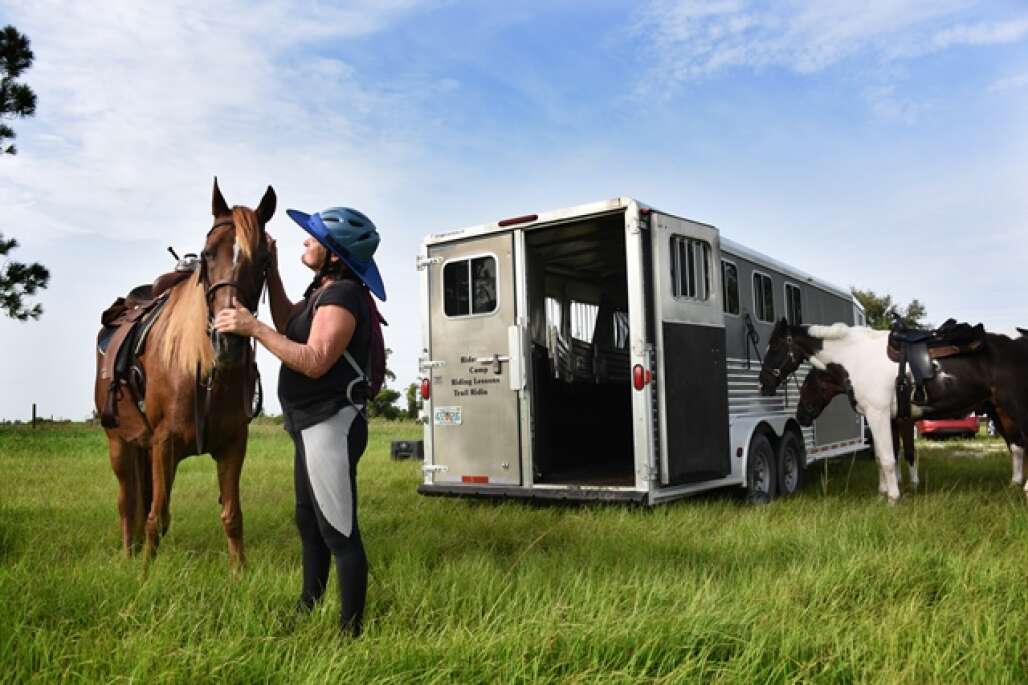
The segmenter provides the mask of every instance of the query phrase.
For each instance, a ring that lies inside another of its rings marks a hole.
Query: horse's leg
[[[1012,477],[1011,481],[1013,485],[1020,486],[1025,483],[1024,470],[1024,450],[1022,446],[1011,443],[1007,443],[1010,451],[1012,463]]]
[[[153,442],[150,452],[150,463],[152,474],[152,501],[146,523],[146,536],[147,540],[146,555],[149,560],[155,555],[161,536],[165,533],[170,522],[169,506],[170,488],[174,478],[175,460],[173,440],[166,436]]]
[[[220,500],[222,505],[221,518],[228,541],[230,564],[235,572],[241,571],[245,563],[243,535],[243,518],[240,501],[239,490],[240,475],[245,455],[247,440],[247,434],[245,429],[238,438],[212,456],[216,459],[220,494]]]
[[[133,530],[132,535],[133,543],[136,552],[142,549],[146,536],[146,524],[148,513],[152,505],[153,496],[152,481],[152,470],[149,450],[140,448],[135,452],[134,465],[138,496],[135,505],[132,522]]]
[[[875,453],[880,467],[880,492],[884,484],[885,493],[890,504],[894,504],[898,502],[900,495],[896,475],[895,455],[892,449],[892,433],[891,418],[887,413],[879,411],[867,412],[866,417],[874,438]]]
[[[900,440],[902,431],[900,430],[901,424],[900,420],[893,419],[891,423],[892,440],[893,454],[899,456],[901,447]],[[883,489],[884,484],[884,472],[880,471],[880,475],[879,490],[880,494],[887,494]],[[896,472],[898,484],[902,485],[902,467],[897,467]]]
[[[894,430],[898,427],[902,433],[902,440],[904,444],[903,456],[906,463],[912,489],[916,490],[919,484],[919,478],[914,433],[914,421],[911,417],[894,423]],[[898,462],[900,452],[897,450],[893,450]],[[897,474],[901,474],[901,468],[897,466]]]
[[[135,536],[136,513],[141,501],[140,485],[136,465],[138,448],[118,438],[109,436],[109,457],[112,468],[119,482],[118,507],[123,548],[126,555],[131,556],[138,552],[137,540]]]

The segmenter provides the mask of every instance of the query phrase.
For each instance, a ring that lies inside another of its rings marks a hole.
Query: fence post
[[[37,407],[36,403],[32,403],[32,427],[35,428],[36,426],[37,411]]]

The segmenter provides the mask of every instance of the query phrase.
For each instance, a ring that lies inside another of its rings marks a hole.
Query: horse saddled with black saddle
[[[926,405],[928,401],[925,383],[935,378],[937,365],[933,360],[975,353],[983,349],[986,339],[986,331],[981,323],[974,326],[950,318],[935,330],[903,328],[898,316],[890,331],[887,350],[890,360],[899,364],[896,386],[899,419],[911,418],[911,401],[918,405]],[[907,372],[907,366],[913,379],[913,394]]]

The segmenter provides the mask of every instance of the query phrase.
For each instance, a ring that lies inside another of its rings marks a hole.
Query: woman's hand
[[[278,271],[278,266],[277,243],[276,241],[270,233],[265,232],[267,240],[269,262],[268,260],[268,267],[269,271],[276,272]]]
[[[248,337],[252,337],[256,335],[260,322],[239,302],[237,298],[233,297],[233,306],[223,309],[217,313],[213,324],[216,331],[223,333],[230,333]]]

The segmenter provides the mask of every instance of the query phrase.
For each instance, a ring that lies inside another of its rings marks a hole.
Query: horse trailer
[[[664,213],[628,198],[617,199],[427,236],[419,252],[422,316],[421,382],[424,453],[422,495],[626,501],[651,505],[715,488],[738,487],[760,500],[794,492],[812,462],[864,449],[863,423],[844,396],[836,397],[811,428],[802,429],[794,417],[799,385],[770,398],[759,395],[760,347],[780,316],[792,322],[864,324],[863,312],[850,293],[724,238],[714,226]]]

